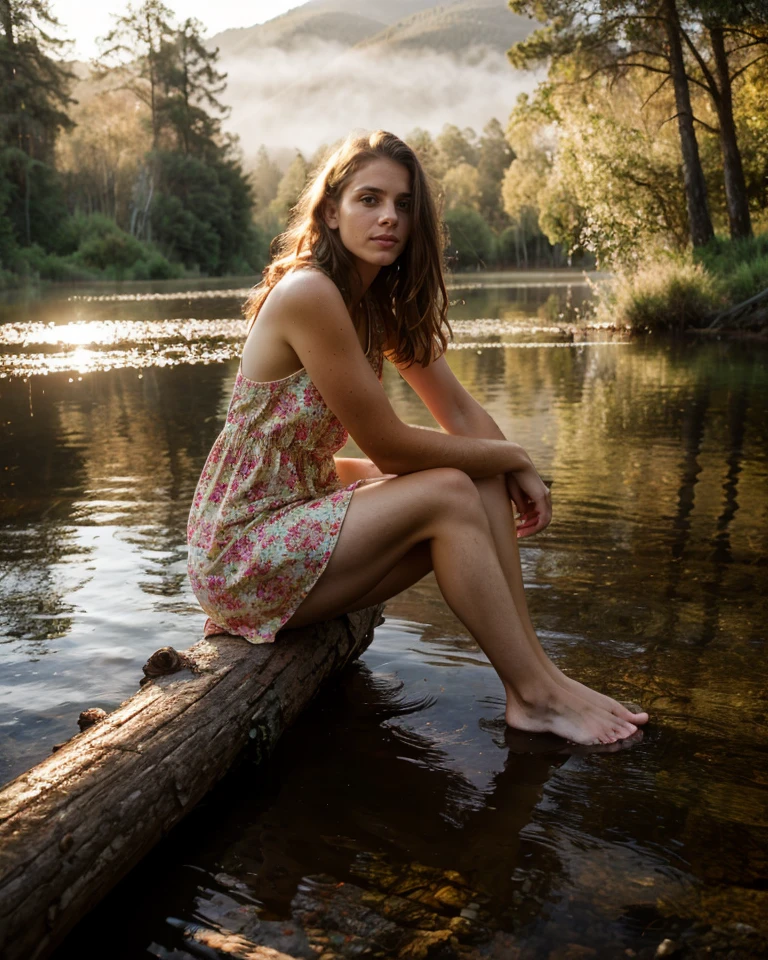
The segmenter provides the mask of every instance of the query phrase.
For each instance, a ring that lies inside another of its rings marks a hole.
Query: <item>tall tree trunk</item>
[[[157,84],[156,67],[156,56],[154,42],[153,26],[150,12],[147,9],[146,16],[146,27],[148,50],[147,56],[149,69],[150,101],[152,136],[152,150],[156,151],[158,147],[158,122],[156,98],[156,88]]]
[[[747,195],[746,184],[733,115],[732,88],[727,55],[725,48],[723,27],[717,26],[708,28],[713,52],[719,88],[718,97],[713,97],[718,114],[720,142],[724,167],[724,180],[731,239],[737,239],[752,236],[752,228]]]
[[[6,115],[6,122],[8,129],[7,142],[23,149],[16,83],[17,50],[15,41],[13,12],[10,5],[10,0],[0,0],[0,22],[5,37],[7,48],[5,59],[5,78],[6,88],[3,94],[3,111]]]
[[[683,54],[679,17],[675,0],[662,0],[661,7],[664,17],[669,49],[670,72],[673,81],[683,162],[683,170],[691,238],[694,246],[701,246],[707,243],[714,235],[708,207],[706,186],[695,133],[692,110]]]
[[[183,139],[184,153],[188,155],[190,152],[190,99],[189,88],[187,39],[185,35],[183,49],[183,88],[182,93],[184,105],[184,124]]]

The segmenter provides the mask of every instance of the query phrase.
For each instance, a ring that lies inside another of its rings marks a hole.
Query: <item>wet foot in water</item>
[[[643,711],[635,713],[617,701],[569,677],[552,664],[555,673],[554,678],[563,689],[582,698],[594,706],[607,711],[615,716],[619,720],[636,725],[641,725],[647,722],[649,718],[648,713]]]
[[[537,641],[537,654],[548,676],[564,689],[569,692],[586,700],[595,706],[611,713],[620,720],[637,725],[642,725],[648,721],[649,716],[645,711],[634,712],[615,700],[571,678],[561,671],[546,654]]]
[[[619,718],[614,713],[579,696],[549,680],[528,691],[508,689],[505,719],[508,725],[516,729],[534,733],[553,733],[571,742],[585,745],[614,743],[631,736],[638,730],[634,723]]]

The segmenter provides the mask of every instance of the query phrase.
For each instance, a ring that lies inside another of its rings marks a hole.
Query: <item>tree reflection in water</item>
[[[597,688],[650,708],[653,724],[642,744],[614,756],[518,757],[488,724],[501,710],[495,677],[471,638],[446,610],[430,577],[394,601],[365,661],[374,676],[359,670],[298,728],[263,776],[244,767],[216,793],[128,886],[132,916],[141,903],[145,919],[129,933],[137,950],[165,936],[165,916],[193,917],[201,874],[182,865],[194,863],[213,877],[221,870],[244,881],[275,915],[285,916],[302,875],[321,872],[357,883],[396,873],[403,877],[411,865],[455,871],[484,896],[495,923],[521,932],[546,957],[568,929],[577,942],[634,948],[643,930],[663,930],[670,914],[763,924],[768,913],[768,802],[765,554],[768,543],[768,383],[764,349],[733,344],[576,343],[563,336],[559,349],[532,345],[544,320],[533,315],[553,289],[529,290],[515,302],[500,288],[462,291],[456,310],[459,346],[447,356],[458,376],[554,482],[555,519],[551,530],[523,545],[522,562],[533,617],[547,650],[564,670]],[[2,412],[0,492],[0,616],[4,628],[0,750],[6,777],[27,767],[74,731],[77,714],[85,706],[113,707],[136,689],[141,665],[158,641],[186,647],[202,624],[184,579],[184,534],[189,498],[226,409],[237,364],[179,365],[83,374],[0,380]],[[430,419],[392,370],[384,384],[403,420],[429,425]],[[406,699],[435,698],[414,713],[387,715],[394,692],[384,673],[400,677]],[[160,300],[137,303],[137,319],[156,325],[181,309]],[[126,302],[96,302],[85,307],[96,318],[130,317]],[[227,316],[226,298],[217,298],[196,315]],[[106,939],[112,950],[121,908],[114,906]],[[78,935],[98,939],[96,920]]]

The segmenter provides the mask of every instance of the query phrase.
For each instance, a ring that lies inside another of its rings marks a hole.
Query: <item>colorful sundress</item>
[[[193,591],[208,618],[205,634],[223,632],[241,636],[254,643],[271,642],[316,583],[330,559],[354,490],[360,481],[344,487],[335,470],[334,456],[346,443],[349,434],[327,405],[303,368],[281,380],[257,383],[238,372],[225,424],[208,457],[196,489],[188,523],[188,570]],[[368,309],[368,359],[380,380],[382,368],[381,328],[376,309]]]

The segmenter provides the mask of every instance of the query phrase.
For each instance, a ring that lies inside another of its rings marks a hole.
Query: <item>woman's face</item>
[[[327,200],[324,216],[328,226],[339,231],[341,242],[353,257],[364,283],[372,281],[380,267],[392,264],[403,250],[409,237],[411,222],[411,181],[409,171],[400,164],[385,158],[377,158],[368,162],[353,175],[346,184],[338,201]]]

